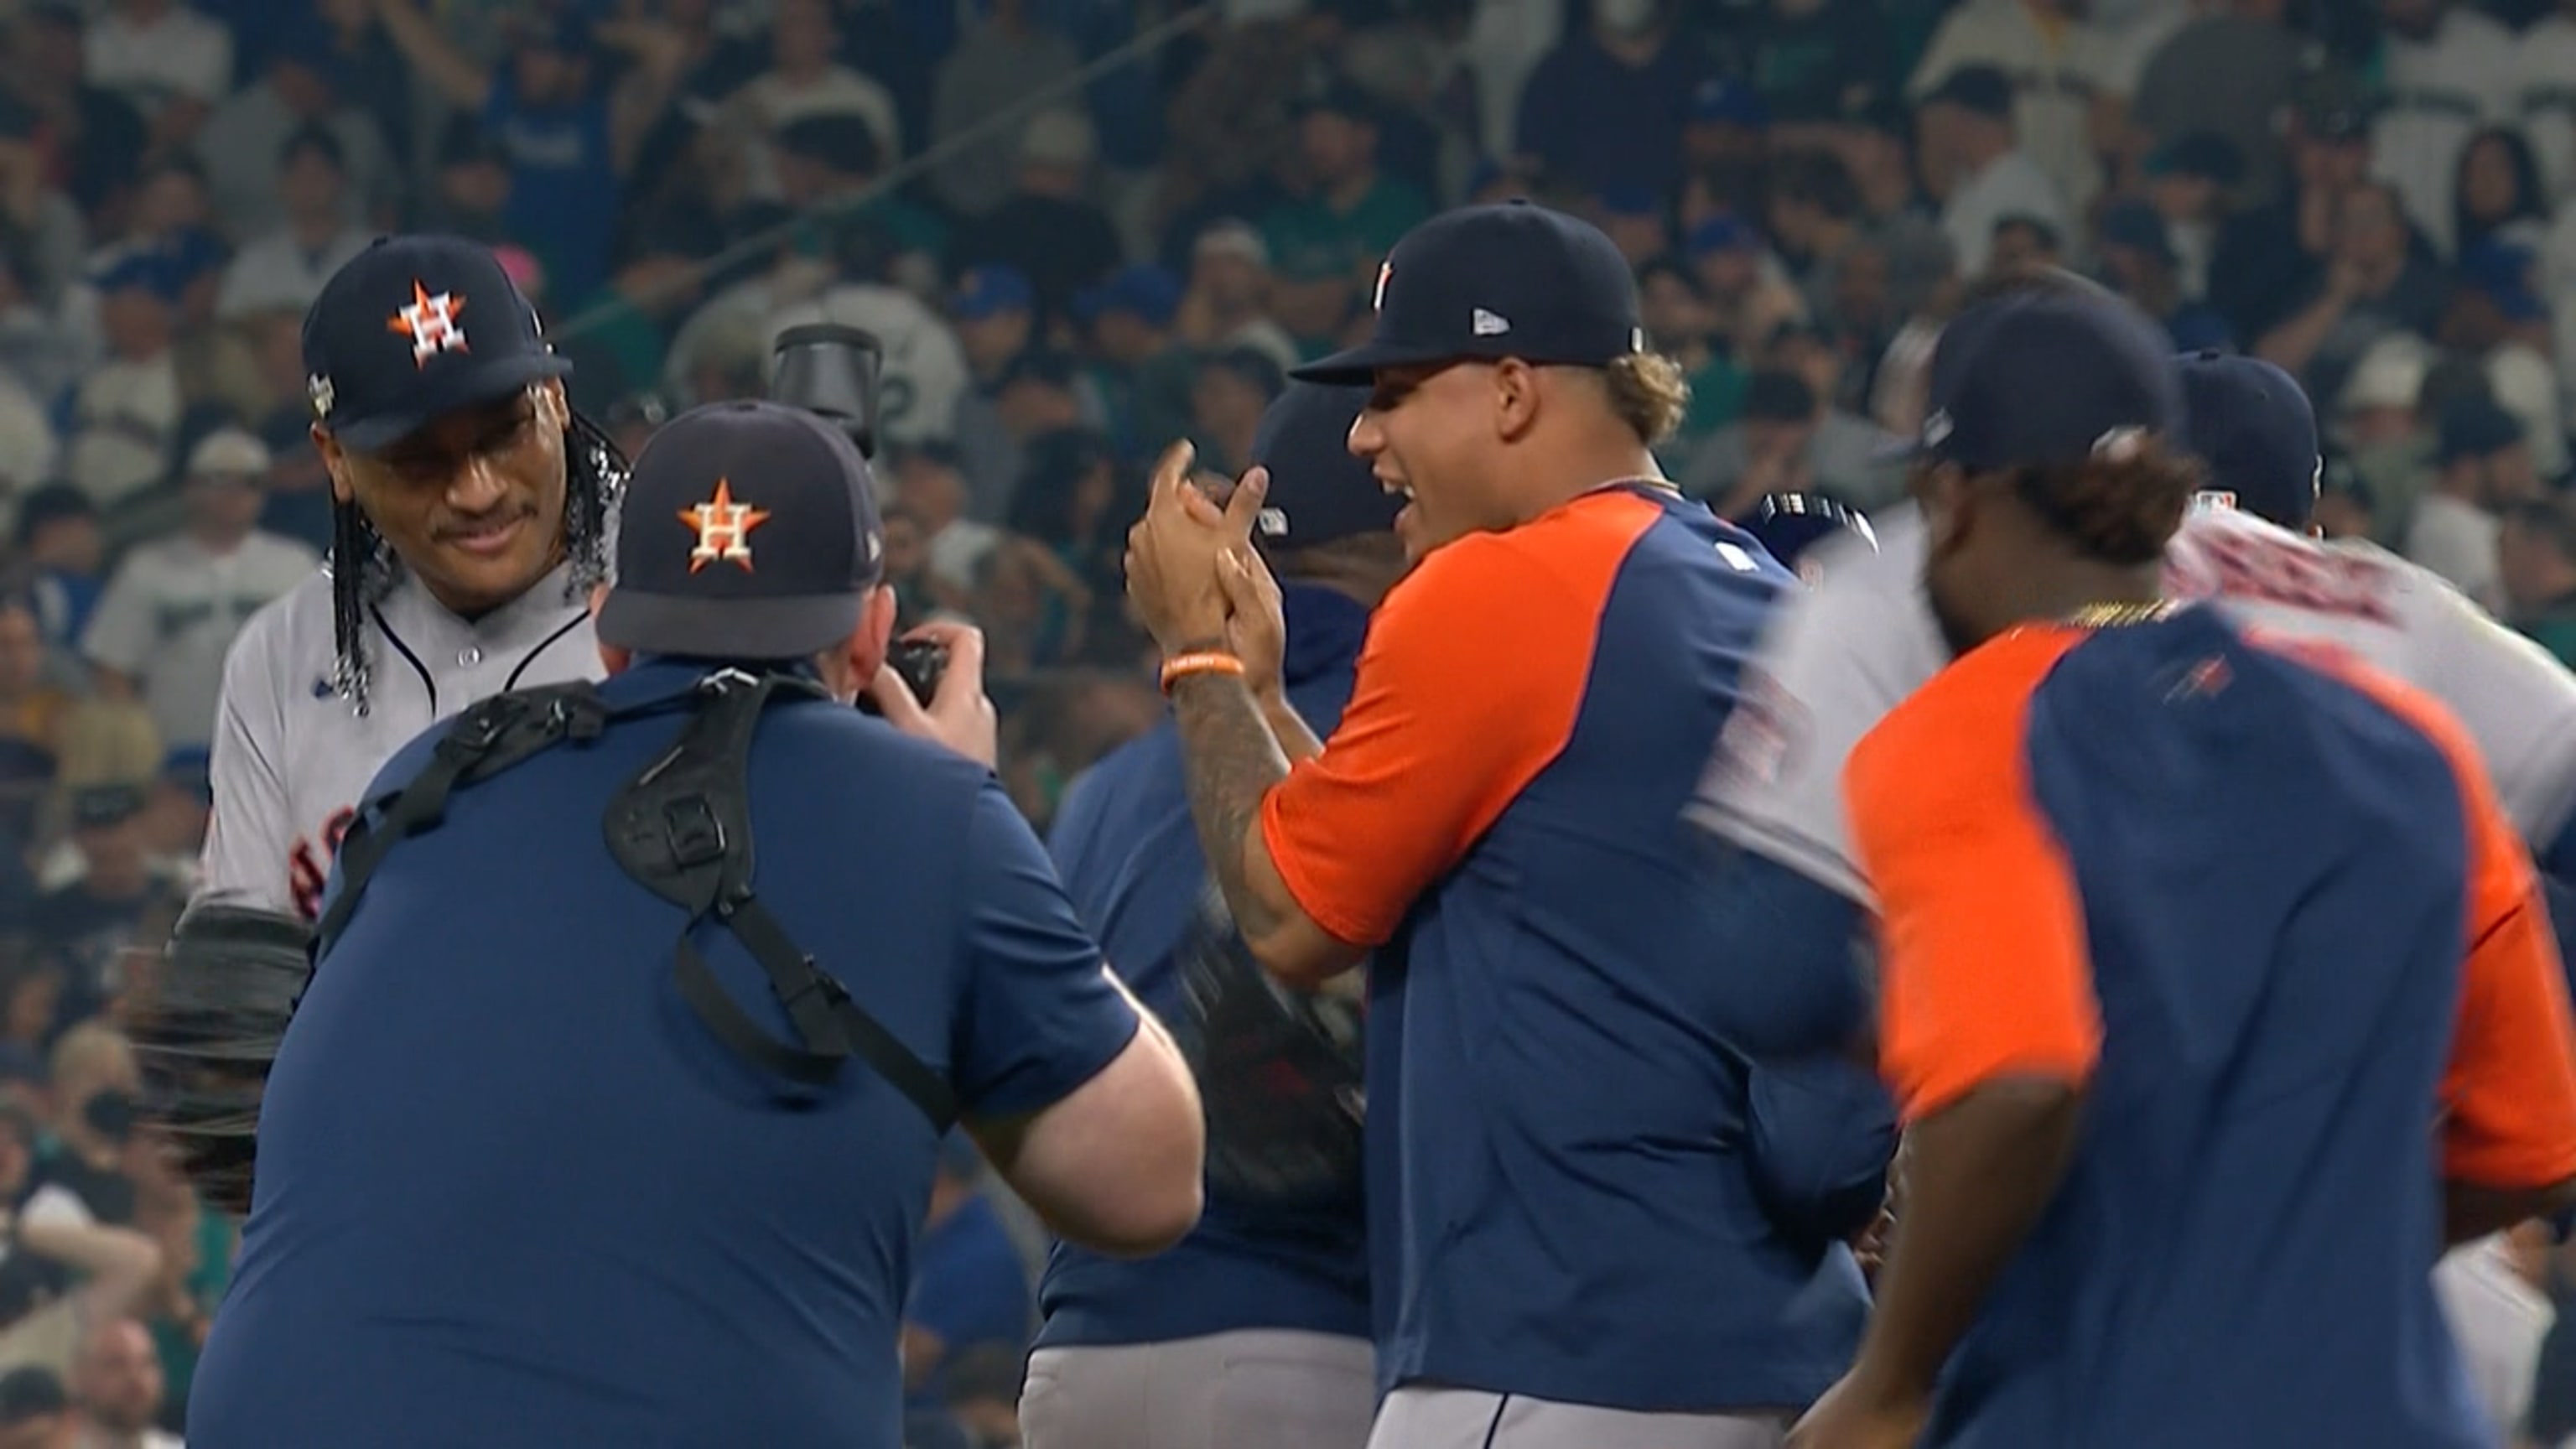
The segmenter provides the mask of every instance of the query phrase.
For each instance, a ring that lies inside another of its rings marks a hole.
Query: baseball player
[[[1417,562],[1373,616],[1349,704],[1328,742],[1268,709],[1239,640],[1240,592],[1223,583],[1261,506],[1251,474],[1220,520],[1170,460],[1129,543],[1128,594],[1163,651],[1193,819],[1245,942],[1281,981],[1315,987],[1368,961],[1366,1187],[1380,1394],[1373,1449],[1769,1449],[1851,1354],[1867,1300],[1852,1253],[1775,1214],[1749,1160],[1754,1090],[1709,1023],[1749,953],[1703,918],[1674,824],[1701,765],[1690,731],[1718,732],[1769,610],[1797,584],[1750,539],[1663,481],[1651,451],[1682,410],[1677,369],[1645,351],[1630,267],[1598,229],[1537,206],[1458,208],[1409,231],[1382,265],[1371,339],[1300,374],[1372,389],[1349,443],[1405,501],[1395,527]],[[1886,1165],[1886,1119],[1855,1111],[1808,1139],[1846,1136]]]
[[[1202,1225],[1176,1249],[1148,1261],[1120,1261],[1070,1246],[1056,1247],[1040,1292],[1044,1319],[1028,1371],[1020,1418],[1030,1449],[1220,1449],[1256,1443],[1280,1449],[1361,1449],[1375,1408],[1365,1236],[1356,1181],[1345,1191],[1314,1191],[1280,1201],[1212,1188]],[[1282,704],[1317,732],[1330,732],[1348,700],[1369,615],[1406,568],[1392,525],[1398,503],[1343,446],[1367,391],[1294,382],[1266,412],[1251,452],[1270,480],[1256,543],[1275,568],[1286,627]],[[1169,1019],[1182,1016],[1190,993],[1179,961],[1209,876],[1187,805],[1178,733],[1171,722],[1104,758],[1066,797],[1050,843],[1070,895],[1142,1001]],[[1241,1405],[1262,1394],[1264,1424],[1245,1423]]]
[[[2223,610],[2168,601],[2159,557],[2190,506],[2198,469],[2171,446],[2184,410],[2162,333],[2134,310],[2090,298],[2023,293],[1963,314],[1930,391],[1936,425],[1909,484],[1920,502],[1924,597],[1957,658],[1885,716],[1853,750],[1843,780],[1858,860],[1879,897],[1882,1069],[1909,1122],[1905,1202],[1859,1359],[1792,1436],[1796,1449],[1904,1449],[1908,1446],[2385,1444],[2462,1449],[2494,1443],[2441,1324],[2424,1264],[2428,1250],[2576,1200],[2576,1027],[2530,864],[2459,726],[2421,693],[2304,640],[2268,646]]]
[[[548,345],[533,307],[482,245],[440,235],[383,239],[335,272],[306,315],[302,334],[315,442],[332,480],[335,528],[326,568],[251,618],[226,661],[211,747],[212,816],[200,894],[314,919],[332,858],[364,786],[398,747],[437,721],[499,691],[598,676],[587,594],[600,577],[604,506],[625,465],[608,439],[572,411],[560,380],[571,366]]]
[[[2168,589],[2179,599],[2213,598],[2248,628],[2345,650],[2444,702],[2469,729],[2514,823],[2532,845],[2556,901],[2576,867],[2576,677],[2427,571],[2363,541],[2321,541],[2307,532],[2319,468],[2314,417],[2301,391],[2281,372],[2257,361],[2196,355],[2175,359],[2190,400],[2189,441],[2215,477],[2164,554]],[[1878,514],[1874,549],[1856,539],[1831,539],[1807,555],[1822,566],[1822,582],[1790,599],[1771,623],[1742,705],[1730,721],[1690,816],[1721,839],[1744,848],[1729,858],[1724,906],[1764,923],[1780,964],[1730,1000],[1754,1049],[1799,1050],[1837,1039],[1868,1011],[1850,949],[1871,896],[1850,852],[1839,777],[1854,743],[1950,658],[1920,585],[1924,548],[1919,512],[1905,504]],[[2089,285],[2040,272],[2010,285],[2090,291]],[[2573,901],[2552,912],[2563,931],[2576,917]],[[1927,442],[1951,425],[1936,413],[1926,423]]]

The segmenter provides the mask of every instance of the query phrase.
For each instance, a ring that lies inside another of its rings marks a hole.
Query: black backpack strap
[[[398,843],[441,822],[450,796],[459,786],[487,779],[565,740],[585,741],[598,736],[612,713],[588,682],[573,683],[494,696],[469,707],[434,747],[431,761],[406,784],[369,802],[357,814],[339,848],[340,889],[314,934],[313,959],[318,962],[345,928],[370,878]]]
[[[718,1039],[749,1062],[793,1081],[814,1087],[831,1081],[851,1056],[859,1057],[905,1095],[943,1133],[956,1121],[957,1105],[946,1080],[907,1048],[797,945],[756,897],[747,769],[752,741],[762,710],[782,688],[807,697],[822,697],[811,685],[777,675],[759,677],[728,669],[701,682],[706,696],[671,748],[640,773],[611,803],[605,823],[609,852],[633,878],[689,914],[675,948],[674,977],[683,1000]],[[699,923],[711,917],[735,935],[758,963],[796,1033],[796,1043],[779,1041],[733,1001],[690,938]]]

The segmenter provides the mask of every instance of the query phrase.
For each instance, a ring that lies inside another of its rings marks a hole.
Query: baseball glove
[[[174,930],[163,971],[132,1032],[152,1118],[173,1141],[187,1172],[209,1205],[239,1215],[249,1210],[259,1106],[270,1066],[311,971],[309,925],[295,915],[208,901],[189,909]]]
[[[1360,1003],[1344,994],[1300,992],[1279,984],[1255,961],[1242,941],[1219,889],[1210,885],[1175,958],[1186,996],[1174,1034],[1199,1083],[1207,1119],[1207,1174],[1211,1191],[1239,1202],[1318,1207],[1358,1203],[1364,1106]]]

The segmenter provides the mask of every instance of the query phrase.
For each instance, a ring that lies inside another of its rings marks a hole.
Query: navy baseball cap
[[[595,622],[599,639],[636,652],[706,659],[791,660],[806,658],[847,638],[858,626],[866,597],[882,578],[884,548],[873,479],[858,449],[840,429],[803,410],[765,401],[729,401],[694,408],[665,424],[637,457],[619,505],[614,581]]]
[[[444,234],[381,238],[334,273],[305,315],[302,332],[303,359],[314,417],[347,448],[362,452],[379,451],[446,413],[511,396],[536,381],[568,375],[572,366],[546,343],[536,311],[489,248]]]
[[[1519,358],[1530,363],[1598,367],[1645,348],[1637,292],[1628,262],[1605,234],[1580,219],[1521,200],[1453,209],[1419,224],[1398,241],[1379,270],[1374,298],[1375,326],[1369,341],[1294,370],[1297,379],[1334,386],[1369,382],[1380,369],[1473,359]]]
[[[2081,462],[2116,437],[2138,432],[2178,436],[2186,416],[2182,387],[2163,331],[2128,304],[2082,294],[2031,291],[2014,293],[1971,307],[1944,328],[1928,370],[1931,386],[1917,455],[1979,471]]]
[[[2191,450],[2207,464],[2217,491],[2233,495],[2238,507],[2286,528],[2305,528],[2313,514],[2322,470],[2317,424],[2310,400],[2290,373],[2259,359],[2202,350],[2176,359],[2188,415],[2186,435]]]
[[[1392,531],[1403,500],[1382,486],[1367,463],[1349,451],[1348,438],[1371,389],[1292,381],[1263,413],[1250,449],[1250,462],[1270,470],[1268,490],[1255,524],[1255,541],[1266,550],[1306,548],[1366,533]]]

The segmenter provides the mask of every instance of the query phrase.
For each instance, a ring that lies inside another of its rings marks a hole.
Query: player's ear
[[[1513,441],[1527,433],[1536,420],[1541,379],[1539,370],[1518,358],[1506,358],[1493,367],[1494,426],[1497,437],[1504,441]]]
[[[897,613],[894,590],[890,585],[879,584],[866,595],[858,625],[848,643],[848,662],[862,692],[887,658]]]
[[[330,431],[317,422],[308,426],[308,435],[325,467],[332,497],[335,502],[346,504],[354,501],[354,492],[346,477],[348,465],[346,453]]]

